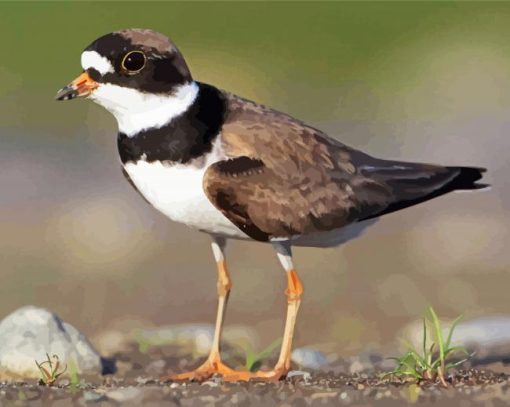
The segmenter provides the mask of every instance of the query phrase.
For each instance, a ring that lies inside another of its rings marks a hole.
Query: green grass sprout
[[[69,364],[69,375],[71,388],[76,389],[80,386],[80,378],[78,372],[76,360],[72,359]]]
[[[282,342],[282,338],[279,338],[266,347],[265,349],[258,353],[254,353],[253,349],[248,349],[246,352],[245,363],[245,369],[251,372],[255,371],[259,369],[264,359],[268,358],[273,352]]]
[[[39,385],[53,386],[58,378],[67,371],[67,364],[62,370],[60,363],[59,358],[56,354],[51,357],[46,353],[47,359],[40,363],[36,360],[35,362],[41,374],[41,377],[39,381]]]
[[[423,319],[423,327],[422,350],[421,355],[412,345],[403,356],[396,358],[390,358],[397,362],[397,367],[392,371],[384,375],[394,375],[400,377],[412,377],[416,382],[427,381],[434,381],[438,380],[442,386],[447,387],[447,383],[445,377],[449,369],[457,367],[467,361],[471,356],[463,346],[451,346],[451,342],[454,330],[462,319],[462,315],[456,318],[451,325],[445,341],[442,331],[441,324],[437,315],[433,308],[429,305],[427,315]],[[466,358],[453,362],[447,362],[455,354],[464,354]],[[430,347],[427,343],[428,339],[427,335],[428,331],[432,331]]]

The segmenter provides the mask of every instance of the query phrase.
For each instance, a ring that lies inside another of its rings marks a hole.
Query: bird
[[[214,375],[222,376],[225,381],[277,381],[285,378],[291,367],[291,352],[296,321],[304,290],[293,261],[292,247],[335,247],[359,236],[382,216],[458,190],[475,190],[488,186],[478,182],[487,169],[478,167],[448,166],[380,159],[344,144],[314,127],[287,114],[194,79],[181,52],[166,35],[152,30],[134,28],[109,33],[93,41],[81,54],[82,73],[72,82],[58,91],[56,100],[67,100],[82,97],[90,99],[110,111],[118,123],[117,145],[124,176],[147,202],[170,219],[209,235],[217,270],[218,307],[212,347],[206,360],[192,371],[164,376],[168,381],[203,381]],[[264,242],[272,246],[286,275],[287,312],[279,357],[272,370],[253,372],[232,369],[222,361],[220,347],[226,309],[232,284],[226,261],[226,244],[231,239]]]

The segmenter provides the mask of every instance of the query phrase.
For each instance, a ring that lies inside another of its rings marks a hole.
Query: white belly
[[[242,232],[219,211],[212,204],[204,193],[202,183],[205,171],[212,162],[207,162],[202,166],[198,168],[192,165],[168,164],[157,161],[150,163],[140,159],[137,163],[127,163],[124,168],[139,191],[154,207],[174,221],[185,224],[191,227],[215,234],[244,239],[248,237]]]

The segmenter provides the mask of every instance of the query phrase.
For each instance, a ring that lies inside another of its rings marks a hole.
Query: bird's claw
[[[235,370],[227,366],[220,360],[209,361],[209,360],[196,369],[188,372],[163,376],[160,380],[164,382],[180,382],[184,381],[203,382],[216,375],[221,376],[224,382],[254,381],[261,382],[277,382],[286,376],[288,369],[276,366],[272,371],[260,371],[254,372],[239,370]]]

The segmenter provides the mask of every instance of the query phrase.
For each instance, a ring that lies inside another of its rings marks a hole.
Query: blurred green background
[[[384,217],[361,238],[337,249],[295,249],[296,262],[306,289],[295,342],[345,354],[394,345],[396,331],[422,314],[427,304],[434,305],[440,316],[508,314],[509,220],[510,76],[510,3],[384,2],[319,3],[149,2],[44,2],[0,3],[0,8],[0,35],[3,41],[0,63],[0,277],[0,317],[27,303],[48,307],[90,335],[99,335],[106,329],[128,330],[136,327],[185,322],[214,322],[216,298],[216,274],[207,236],[172,223],[143,202],[122,177],[116,150],[116,124],[112,116],[90,101],[54,102],[54,93],[81,72],[80,52],[98,36],[127,27],[148,27],[169,35],[182,50],[195,78],[289,113],[322,129],[346,143],[380,157],[459,165],[487,166],[492,191],[454,194]],[[226,323],[252,325],[266,344],[282,334],[286,279],[268,245],[232,242],[229,251],[230,269],[235,282]]]

